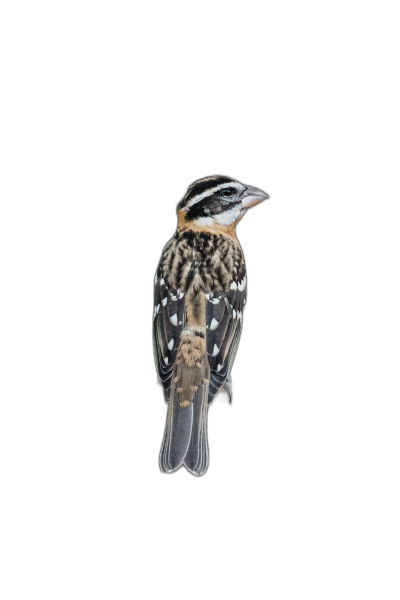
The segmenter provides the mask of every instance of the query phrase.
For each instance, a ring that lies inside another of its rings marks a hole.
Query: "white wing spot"
[[[233,319],[237,318],[236,317],[236,312],[234,308],[233,310]]]
[[[210,299],[210,295],[207,293],[206,292],[205,296],[208,301]]]
[[[164,358],[164,362],[167,366],[169,364],[169,360],[168,357],[166,357]]]
[[[168,344],[168,349],[171,350],[173,349],[174,343],[174,339],[172,338]]]
[[[166,285],[165,284],[164,278],[161,278],[160,282],[160,286],[162,285]]]
[[[218,355],[219,351],[219,349],[217,345],[215,343],[214,346],[212,356],[214,357]]]
[[[177,326],[178,322],[177,318],[177,314],[175,313],[174,315],[170,317],[170,322],[175,326]]]
[[[236,290],[237,289],[237,285],[236,282],[233,281],[230,286],[231,291],[232,290]]]
[[[246,275],[245,275],[242,281],[238,286],[239,291],[244,291],[244,290],[246,286]]]
[[[216,372],[218,372],[222,369],[222,365],[218,364]]]
[[[219,323],[219,321],[214,318],[213,318],[210,325],[210,330],[214,330],[218,327]]]
[[[220,302],[220,298],[214,298],[216,299],[211,299],[212,304],[219,304]]]
[[[182,292],[180,292],[179,297],[179,299],[182,299],[184,295],[184,293]]]
[[[162,301],[162,305],[165,307],[167,303],[168,300],[167,295]]]

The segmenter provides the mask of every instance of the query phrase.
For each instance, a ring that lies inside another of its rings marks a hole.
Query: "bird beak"
[[[242,192],[241,199],[242,207],[246,209],[254,206],[267,199],[269,199],[269,195],[265,192],[255,187],[250,186],[246,186],[246,189]]]

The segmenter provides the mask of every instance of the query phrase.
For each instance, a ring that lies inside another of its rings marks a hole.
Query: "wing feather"
[[[181,292],[170,287],[164,280],[162,276],[162,267],[165,256],[171,245],[169,242],[164,249],[161,259],[156,272],[155,282],[154,297],[153,330],[154,354],[157,373],[158,377],[164,388],[164,394],[167,401],[169,400],[171,384],[172,373],[177,354],[181,332],[185,324],[185,305],[184,296]]]
[[[207,304],[207,349],[209,362],[211,370],[209,394],[209,401],[210,403],[219,390],[225,383],[231,371],[237,351],[242,328],[243,314],[246,298],[246,286],[242,286],[234,285],[227,293],[218,293],[219,302],[215,304],[215,298],[210,295]]]
[[[230,288],[226,291],[209,291],[205,294],[207,299],[206,310],[206,342],[208,359],[211,371],[208,402],[211,402],[216,393],[225,383],[230,374],[237,351],[242,328],[243,314],[247,291],[246,286],[246,274],[244,261],[242,259],[240,263],[236,261]],[[163,386],[166,400],[169,400],[173,368],[176,360],[181,335],[186,323],[185,295],[178,289],[174,289],[163,278],[163,265],[167,270],[172,268],[170,263],[175,259],[170,251],[172,239],[165,247],[157,269],[155,283],[153,332],[154,346],[154,354],[158,376]],[[188,267],[179,267],[183,269]]]

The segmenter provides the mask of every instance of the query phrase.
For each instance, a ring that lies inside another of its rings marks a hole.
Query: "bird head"
[[[250,208],[269,198],[268,194],[257,188],[244,184],[230,177],[216,175],[204,178],[196,181],[190,185],[184,197],[178,205],[177,209],[178,217],[178,229],[185,229],[190,228],[212,230],[219,232],[229,231],[233,233],[237,224],[247,211]]]

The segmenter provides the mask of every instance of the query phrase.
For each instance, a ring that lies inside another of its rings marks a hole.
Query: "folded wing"
[[[246,300],[246,277],[244,273],[240,282],[232,281],[229,291],[207,295],[207,313],[206,317],[207,339],[207,351],[211,372],[208,402],[211,402],[218,391],[226,382],[231,371],[236,354],[242,329],[244,308]]]

